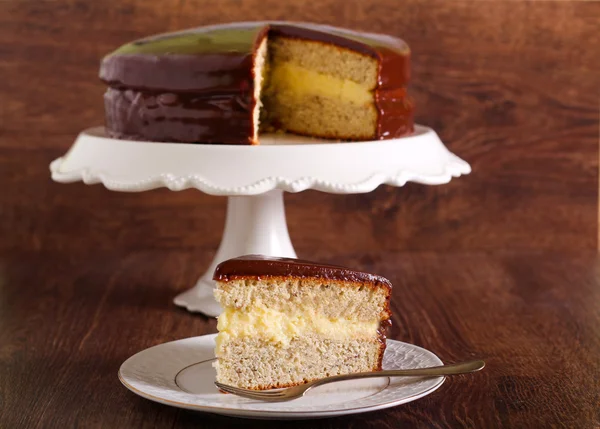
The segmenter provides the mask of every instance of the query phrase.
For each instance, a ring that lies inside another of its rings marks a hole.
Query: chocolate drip
[[[387,335],[388,331],[392,324],[391,318],[379,321],[381,322],[377,331],[378,335],[378,339],[380,346],[380,350],[379,357],[376,370],[382,370],[384,366],[382,366],[384,354],[386,347],[386,343]]]
[[[382,320],[377,331],[378,333],[378,338],[380,342],[381,343],[385,345],[386,340],[388,332],[392,325],[392,321],[389,317],[388,319]]]

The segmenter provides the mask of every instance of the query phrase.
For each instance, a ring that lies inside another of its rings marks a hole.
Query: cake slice
[[[224,310],[218,318],[218,333],[216,341],[216,358],[217,381],[224,384],[255,390],[288,387],[333,375],[380,370],[385,347],[385,332],[390,322],[389,302],[392,283],[382,277],[341,267],[288,258],[274,258],[256,255],[248,255],[226,261],[218,266],[213,277],[216,282],[215,296]]]

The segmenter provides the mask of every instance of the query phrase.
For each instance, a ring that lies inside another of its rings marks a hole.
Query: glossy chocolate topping
[[[386,341],[388,332],[392,325],[391,319],[389,317],[380,321],[380,325],[377,331],[378,335],[378,341],[380,345],[380,352],[377,365],[377,370],[383,370],[382,366],[384,354],[386,347]],[[388,304],[388,311],[389,309],[389,302]]]
[[[403,40],[383,35],[358,32],[327,26],[299,23],[273,22],[247,22],[204,27],[146,38],[124,45],[103,59],[100,70],[100,78],[110,87],[105,96],[106,124],[110,134],[117,137],[139,140],[247,144],[252,133],[252,111],[255,105],[253,71],[254,57],[257,47],[266,35],[292,37],[332,44],[378,58],[379,68],[378,84],[375,90],[375,100],[379,115],[376,139],[387,139],[407,134],[413,131],[413,106],[405,91],[410,76],[409,49]]]
[[[378,333],[378,338],[381,343],[385,344],[386,339],[388,334],[388,332],[392,325],[392,322],[390,318],[386,318],[388,319],[381,320],[377,331]]]
[[[225,261],[218,265],[213,276],[213,280],[224,281],[242,277],[292,277],[315,278],[353,282],[366,282],[391,288],[391,283],[386,278],[368,273],[353,270],[344,267],[313,262],[299,259],[272,257],[257,255],[247,255]]]
[[[150,37],[126,44],[104,58],[101,65],[100,78],[110,86],[162,92],[239,90],[240,83],[251,77],[252,59],[256,46],[269,31],[276,35],[301,38],[335,45],[360,52],[380,59],[380,75],[378,88],[397,88],[407,85],[409,78],[409,47],[403,40],[384,35],[358,32],[324,25],[278,22],[247,22],[204,27]]]

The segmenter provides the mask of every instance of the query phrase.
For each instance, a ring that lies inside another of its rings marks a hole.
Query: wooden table
[[[592,428],[600,426],[600,262],[595,254],[581,255],[555,253],[469,253],[441,254],[422,252],[333,256],[317,252],[318,260],[341,262],[387,276],[394,283],[392,338],[421,345],[437,353],[446,363],[474,358],[484,358],[488,366],[482,373],[450,379],[437,391],[423,399],[391,409],[352,416],[313,421],[290,423],[290,427],[334,428],[351,427],[487,428],[502,427],[546,428],[551,427]],[[167,341],[215,332],[215,320],[178,309],[170,302],[173,296],[193,283],[210,257],[210,252],[183,250],[90,250],[79,252],[4,252],[0,258],[0,428],[142,428],[279,427],[282,423],[235,419],[182,410],[150,402],[126,390],[117,379],[118,368],[125,359],[144,348]]]
[[[413,54],[411,93],[417,104],[416,121],[433,127],[447,145],[473,167],[472,175],[437,188],[410,184],[400,190],[384,186],[369,194],[342,196],[308,191],[286,197],[290,233],[299,256],[344,264],[382,274],[394,281],[394,338],[425,346],[447,362],[480,357],[489,364],[482,373],[450,379],[437,392],[416,402],[379,412],[317,421],[290,423],[290,427],[552,428],[600,428],[600,264],[598,260],[598,91],[600,2],[561,2],[408,0],[288,2],[277,0],[29,0],[0,2],[0,316],[0,428],[125,428],[280,427],[280,423],[233,419],[175,409],[139,398],[120,385],[116,373],[123,360],[144,348],[167,341],[215,332],[215,320],[187,313],[171,304],[175,294],[190,287],[210,262],[222,232],[225,201],[190,190],[177,193],[161,190],[136,194],[110,193],[99,186],[61,185],[50,182],[48,164],[67,150],[80,130],[103,122],[103,84],[96,78],[101,57],[123,43],[150,34],[208,24],[241,20],[294,19],[391,34],[407,39]]]

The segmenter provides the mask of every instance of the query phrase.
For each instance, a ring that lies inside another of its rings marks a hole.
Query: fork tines
[[[241,388],[233,386],[227,385],[217,382],[214,383],[220,390],[240,396],[252,399],[272,400],[276,400],[280,398],[285,398],[285,397],[282,391],[259,391]]]

